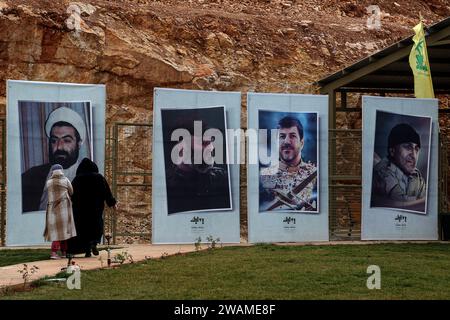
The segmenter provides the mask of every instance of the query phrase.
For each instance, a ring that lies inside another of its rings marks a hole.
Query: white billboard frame
[[[232,201],[232,209],[218,211],[214,210],[168,214],[167,205],[167,195],[162,132],[161,109],[180,109],[224,106],[226,111],[226,123],[229,129],[239,130],[241,122],[241,92],[225,92],[155,88],[154,93],[153,122],[153,141],[152,152],[153,156],[152,169],[152,244],[172,244],[195,243],[200,238],[202,242],[208,242],[207,238],[218,239],[223,243],[240,243],[240,183],[239,178],[240,164],[233,160],[229,166],[230,170]],[[228,139],[228,150],[234,149],[239,153],[240,142]]]
[[[247,93],[247,129],[259,129],[258,111],[262,110],[284,112],[317,112],[319,120],[318,138],[319,142],[319,174],[318,188],[320,205],[318,213],[296,212],[259,212],[259,164],[247,163],[247,192],[248,214],[248,238],[250,243],[273,242],[296,242],[329,241],[328,199],[328,97],[324,95],[288,94]],[[258,142],[248,140],[247,159],[255,158],[254,154],[258,154]]]
[[[438,240],[438,136],[439,132],[438,109],[438,99],[423,99],[388,97],[362,96],[363,120],[362,155],[362,201],[361,240]],[[375,122],[377,110],[415,116],[432,117],[432,127],[428,182],[427,209],[426,215],[401,210],[370,206],[372,187],[373,156],[375,141]]]
[[[45,226],[45,211],[38,211],[22,214],[21,187],[21,168],[19,115],[18,108],[18,101],[66,102],[87,101],[91,102],[92,117],[91,122],[94,132],[94,152],[93,156],[99,168],[99,172],[104,173],[105,143],[105,124],[106,90],[105,85],[63,83],[8,80],[7,85],[7,202],[6,246],[24,246],[50,244],[44,241],[43,233]]]

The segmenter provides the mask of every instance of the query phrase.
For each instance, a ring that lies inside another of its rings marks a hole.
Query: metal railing
[[[128,242],[136,237],[138,241],[150,242],[151,236],[151,164],[152,154],[151,150],[152,142],[152,125],[148,124],[114,123],[107,131],[107,170],[111,183],[111,188],[114,195],[119,202],[119,208],[117,211],[111,210],[107,210],[107,223],[104,223],[112,234],[113,244],[117,243],[120,237],[120,242]]]
[[[362,144],[361,138],[362,134],[361,130],[336,129],[329,131],[331,139],[330,146],[335,147],[335,152],[330,152],[330,156],[329,161],[330,165],[329,180],[329,231],[331,240],[353,240],[360,239],[361,227],[361,197],[362,193],[361,176],[362,170],[361,166]]]

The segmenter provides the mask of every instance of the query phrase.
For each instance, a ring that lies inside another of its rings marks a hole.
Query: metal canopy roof
[[[362,92],[414,92],[414,81],[412,72],[409,65],[409,54],[413,44],[412,35],[358,62],[335,73],[323,79],[319,80],[316,84],[320,86],[321,93],[328,93],[333,91]],[[450,17],[449,17],[425,29],[432,78],[435,92],[450,93]]]

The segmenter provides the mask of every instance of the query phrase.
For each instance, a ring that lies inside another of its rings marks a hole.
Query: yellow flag
[[[435,98],[434,93],[429,62],[426,43],[425,38],[424,27],[422,22],[421,22],[412,29],[415,31],[415,35],[413,38],[414,44],[410,53],[409,59],[409,63],[414,75],[414,86],[415,94],[416,98]]]

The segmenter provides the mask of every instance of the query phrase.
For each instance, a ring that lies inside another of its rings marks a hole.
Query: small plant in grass
[[[195,250],[197,251],[201,250],[201,241],[202,241],[201,237],[199,237],[195,239],[195,244],[194,242]]]
[[[34,265],[31,267],[30,268],[27,264],[23,264],[23,268],[18,270],[19,274],[20,272],[24,281],[24,288],[33,274],[37,273],[39,269],[40,268]]]
[[[216,248],[217,244],[218,243],[220,242],[220,238],[218,238],[214,239],[212,235],[209,235],[207,238],[208,246],[208,250],[212,250]],[[221,245],[222,247],[222,244]]]
[[[113,263],[117,263],[122,264],[126,261],[129,261],[130,263],[134,263],[133,257],[128,252],[124,251],[120,253],[117,253],[113,258]]]

